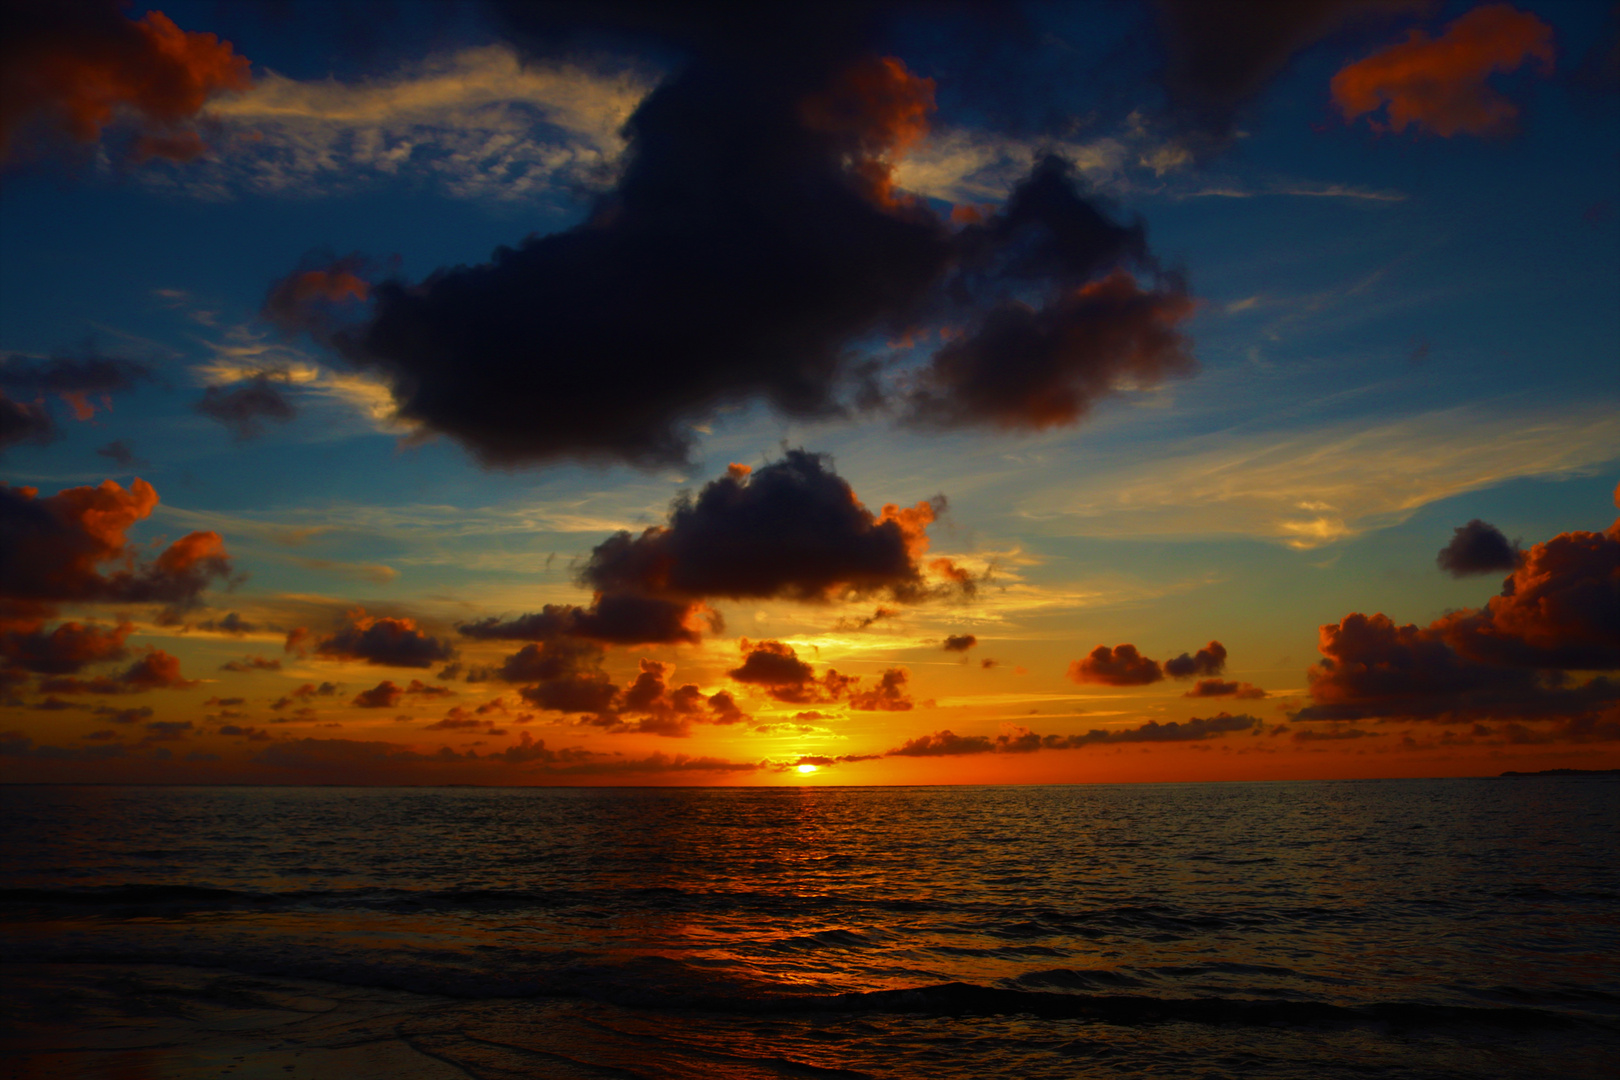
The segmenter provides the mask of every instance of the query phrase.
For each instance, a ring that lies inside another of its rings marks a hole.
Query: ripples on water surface
[[[1620,787],[1608,779],[1525,779],[1005,788],[673,789],[12,788],[0,791],[5,827],[0,898],[10,1031],[0,1075],[504,1077],[1029,1076],[1604,1076],[1620,1073]]]

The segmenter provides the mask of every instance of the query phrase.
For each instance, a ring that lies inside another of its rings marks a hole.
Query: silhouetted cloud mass
[[[370,318],[326,337],[344,357],[388,379],[401,417],[455,437],[485,464],[509,466],[567,458],[621,461],[645,467],[689,460],[697,427],[736,402],[761,401],[788,417],[824,417],[881,401],[889,391],[874,373],[872,341],[930,327],[969,328],[965,339],[940,355],[905,411],[930,424],[1039,428],[1073,421],[1116,383],[1142,384],[1191,371],[1191,361],[1172,325],[1191,311],[1179,278],[1161,274],[1145,247],[1142,227],[1110,222],[1057,157],[1041,162],[1004,211],[960,229],[924,201],[894,189],[892,161],[926,132],[935,86],[878,51],[888,9],[881,5],[773,5],[748,13],[687,5],[676,20],[660,5],[496,4],[518,43],[538,54],[613,40],[680,60],[625,125],[629,148],[622,177],[578,227],[499,249],[488,263],[441,269],[416,285],[390,279],[373,287]],[[1016,362],[993,368],[987,357],[1006,341],[1022,347]]]
[[[900,602],[918,602],[937,596],[970,593],[976,582],[947,560],[922,561],[929,544],[926,530],[947,505],[942,495],[906,508],[887,503],[874,515],[833,470],[827,456],[789,449],[781,460],[752,471],[737,465],[693,495],[685,492],[672,503],[667,522],[635,534],[622,530],[595,546],[578,579],[596,594],[590,606],[546,605],[541,611],[506,620],[492,617],[459,626],[459,633],[474,639],[549,641],[569,637],[618,645],[697,643],[705,629],[721,630],[719,616],[705,605],[709,599],[779,599],[819,602],[879,595]]]
[[[1079,684],[1092,683],[1114,686],[1139,686],[1161,681],[1164,675],[1159,663],[1142,656],[1133,644],[1122,644],[1113,648],[1099,645],[1088,656],[1070,663],[1068,677]]]
[[[1454,530],[1453,538],[1437,555],[1437,565],[1454,577],[1461,578],[1466,576],[1513,570],[1519,559],[1519,550],[1495,527],[1477,518]]]
[[[948,730],[916,737],[887,752],[887,756],[916,757],[963,756],[990,753],[1026,753],[1044,750],[1077,749],[1098,744],[1155,743],[1200,741],[1232,733],[1257,731],[1263,726],[1261,720],[1246,714],[1230,714],[1223,712],[1213,717],[1166,722],[1149,721],[1137,727],[1117,729],[1092,729],[1084,733],[1069,735],[1040,735],[1026,729],[1015,728],[996,736],[959,736]]]
[[[1527,719],[1587,717],[1620,701],[1620,683],[1601,675],[1583,682],[1572,673],[1620,670],[1620,524],[1619,520],[1603,532],[1568,531],[1523,552],[1499,593],[1482,608],[1451,612],[1425,627],[1397,624],[1384,615],[1351,614],[1321,629],[1322,660],[1309,671],[1312,704],[1295,715],[1302,720],[1377,718],[1456,719],[1497,717]]]
[[[453,658],[455,650],[449,643],[422,631],[412,618],[368,616],[361,608],[348,614],[335,632],[319,639],[313,646],[318,656],[336,659],[360,660],[372,665],[416,668],[424,668]]]
[[[1219,641],[1213,641],[1193,655],[1185,653],[1164,662],[1164,673],[1172,678],[1183,679],[1198,676],[1215,676],[1224,672],[1227,655],[1227,650]]]

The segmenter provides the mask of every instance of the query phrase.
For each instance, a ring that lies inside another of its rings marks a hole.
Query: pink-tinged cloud
[[[1420,29],[1410,30],[1407,40],[1343,68],[1331,81],[1332,98],[1347,122],[1384,111],[1385,123],[1370,119],[1375,130],[1404,131],[1410,124],[1447,138],[1457,134],[1490,135],[1510,131],[1520,110],[1487,83],[1490,75],[1513,71],[1534,59],[1543,74],[1551,74],[1555,55],[1552,28],[1534,15],[1500,2],[1473,9],[1449,24],[1439,38],[1432,39]]]
[[[23,135],[64,135],[81,144],[97,143],[108,126],[127,118],[139,132],[131,152],[137,161],[156,156],[185,162],[205,150],[194,127],[208,101],[217,94],[248,89],[252,84],[249,61],[212,33],[183,31],[163,12],[149,11],[137,21],[126,18],[116,0],[14,0],[6,5],[0,48],[0,162],[15,154]]]

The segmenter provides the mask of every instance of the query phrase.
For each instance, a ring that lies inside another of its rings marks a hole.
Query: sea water
[[[1030,787],[637,789],[8,787],[0,790],[0,957],[4,962],[2,1077],[879,1077],[1612,1077],[1620,1074],[1620,782],[1608,778],[1532,778]]]

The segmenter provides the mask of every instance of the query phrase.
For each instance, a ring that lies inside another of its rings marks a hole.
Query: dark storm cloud
[[[1454,577],[1511,571],[1517,565],[1520,553],[1516,545],[1510,542],[1496,527],[1477,518],[1455,529],[1453,538],[1437,555],[1436,564]]]
[[[695,499],[685,494],[673,503],[667,525],[649,528],[637,536],[622,531],[595,547],[580,580],[606,594],[653,595],[694,601],[709,598],[778,598],[813,601],[883,593],[903,599],[917,597],[924,589],[919,558],[927,548],[926,528],[945,507],[943,496],[905,509],[888,503],[875,515],[860,502],[848,483],[832,471],[827,456],[789,449],[781,460],[744,474],[734,470],[706,485]]]
[[[455,651],[450,644],[421,630],[412,618],[369,616],[361,609],[347,614],[337,630],[315,642],[314,651],[319,656],[335,659],[361,660],[372,665],[414,668],[423,668],[452,659]]]
[[[784,598],[812,603],[880,594],[895,601],[916,602],[939,595],[972,593],[976,580],[946,560],[922,561],[929,543],[926,530],[945,506],[943,495],[907,508],[886,503],[876,515],[864,505],[823,455],[788,449],[781,460],[754,470],[735,465],[694,496],[685,492],[673,502],[666,523],[633,534],[622,530],[595,546],[578,579],[596,594],[590,606],[548,605],[539,612],[505,620],[492,617],[459,626],[460,634],[477,639],[546,641],[573,638],[618,645],[697,643],[705,628],[717,632],[724,626],[706,600]],[[925,569],[946,580],[929,583]]]
[[[209,386],[194,406],[197,411],[218,421],[226,427],[239,442],[260,436],[264,430],[263,421],[286,424],[296,417],[297,409],[285,396],[279,387],[274,373],[262,372],[246,382],[232,386]]]
[[[886,390],[857,347],[924,327],[968,328],[967,338],[933,372],[905,410],[932,425],[1045,426],[1073,421],[1118,381],[1150,382],[1192,368],[1172,325],[1188,303],[1178,280],[1138,290],[1127,271],[1160,277],[1137,226],[1110,222],[1055,157],[1041,164],[1004,213],[960,229],[929,204],[894,190],[891,162],[926,132],[935,86],[881,53],[881,28],[892,12],[879,6],[768,5],[751,11],[690,6],[500,4],[509,34],[533,51],[558,54],[616,43],[674,58],[674,73],[647,97],[625,126],[630,147],[621,179],[578,227],[499,249],[487,264],[441,269],[416,285],[386,280],[372,289],[374,308],[364,324],[324,335],[343,356],[389,380],[401,416],[456,438],[485,464],[510,466],[569,458],[620,461],[647,466],[688,460],[697,426],[735,402],[761,401],[788,417],[820,417],[883,401]],[[1026,322],[1027,356],[996,374],[985,362],[992,347],[1015,330]],[[988,389],[993,409],[974,407]]]
[[[1232,136],[1236,119],[1298,53],[1346,26],[1386,24],[1393,15],[1417,14],[1435,5],[1429,0],[1221,0],[1155,0],[1168,54],[1164,77],[1173,116],[1194,139],[1217,149]]]

